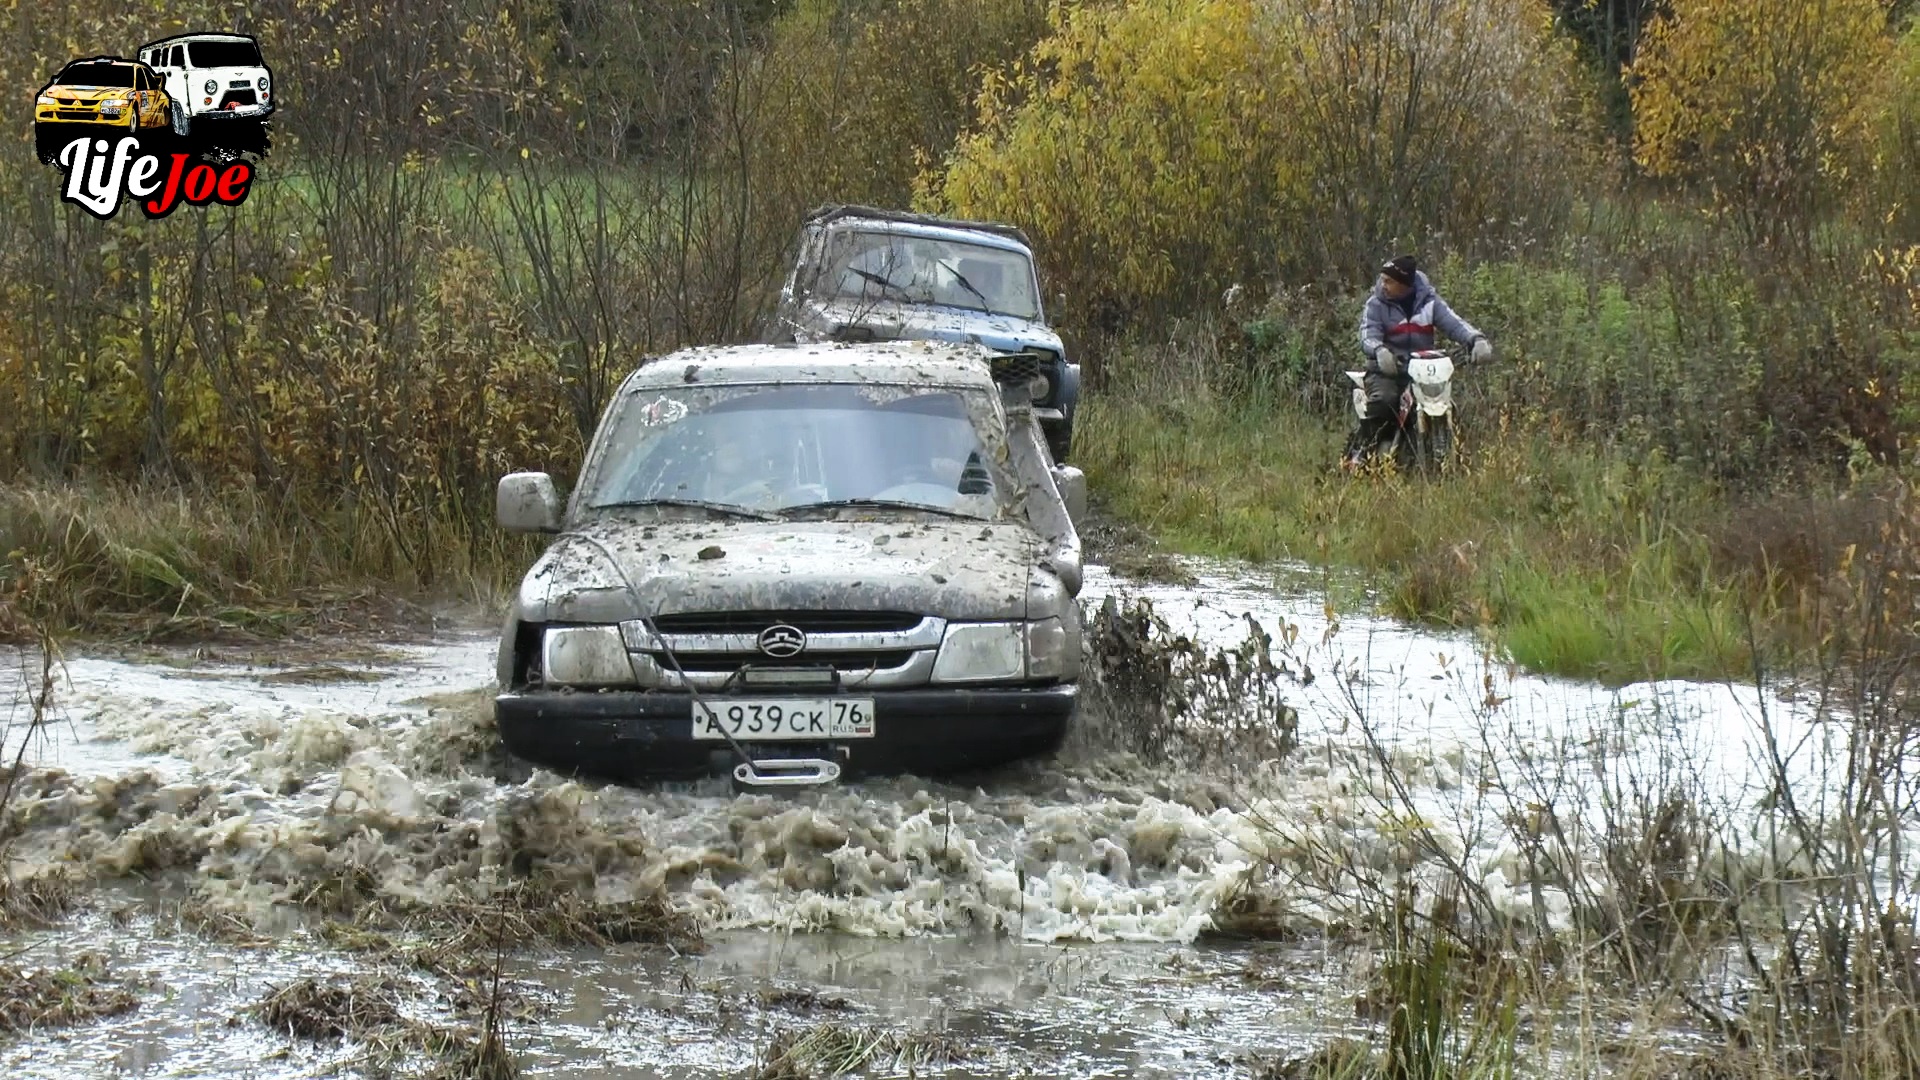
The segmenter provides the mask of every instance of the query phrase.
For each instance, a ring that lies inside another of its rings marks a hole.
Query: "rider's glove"
[[[1493,356],[1493,349],[1490,342],[1483,336],[1475,339],[1471,348],[1472,359],[1477,363],[1483,363],[1491,360]]]
[[[1376,363],[1381,374],[1390,377],[1397,375],[1398,371],[1398,361],[1391,349],[1382,345],[1375,353]]]

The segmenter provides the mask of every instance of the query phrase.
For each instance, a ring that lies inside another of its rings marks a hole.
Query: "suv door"
[[[184,44],[175,44],[165,50],[166,71],[164,78],[164,86],[170,97],[179,102],[188,113],[196,111],[193,107],[189,72],[187,68]]]

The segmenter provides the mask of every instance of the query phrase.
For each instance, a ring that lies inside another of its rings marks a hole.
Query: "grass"
[[[1357,585],[1330,578],[1336,606],[1366,604],[1395,617],[1438,626],[1485,629],[1520,663],[1537,671],[1622,684],[1646,678],[1738,678],[1752,669],[1746,617],[1792,616],[1782,595],[1758,586],[1754,563],[1779,547],[1730,554],[1728,531],[1740,525],[1734,507],[1710,487],[1655,459],[1630,459],[1532,434],[1489,432],[1474,439],[1469,469],[1430,480],[1386,474],[1349,479],[1334,468],[1346,426],[1285,399],[1231,401],[1194,394],[1175,399],[1122,389],[1087,395],[1076,428],[1076,454],[1105,510],[1184,554],[1327,565],[1358,570]],[[1772,644],[1806,645],[1810,626],[1776,626]]]
[[[501,534],[477,536],[451,520],[419,520],[412,525],[440,555],[437,577],[426,580],[400,557],[370,511],[341,507],[302,507],[255,489],[165,489],[95,481],[84,485],[0,484],[0,550],[11,554],[0,574],[0,633],[37,622],[61,638],[98,637],[140,641],[189,640],[258,641],[349,629],[412,629],[428,620],[428,603],[477,603],[497,598],[533,555]]]
[[[107,977],[104,958],[90,953],[80,957],[68,968],[26,970],[0,964],[0,1036],[75,1025],[126,1013],[137,1007],[138,1001],[122,984]]]

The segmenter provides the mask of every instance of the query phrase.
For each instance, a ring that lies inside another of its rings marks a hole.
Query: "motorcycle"
[[[1358,422],[1348,441],[1348,460],[1357,448],[1361,467],[1383,456],[1403,470],[1436,471],[1455,459],[1450,382],[1453,374],[1453,361],[1443,349],[1414,351],[1406,359],[1406,371],[1412,380],[1398,400],[1394,421],[1370,447],[1354,447],[1366,420],[1368,405],[1363,371],[1344,372],[1353,385],[1352,400]]]

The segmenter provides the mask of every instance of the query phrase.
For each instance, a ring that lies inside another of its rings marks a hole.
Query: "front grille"
[[[810,635],[824,633],[897,633],[913,629],[922,623],[922,616],[910,613],[878,611],[789,611],[785,612],[708,612],[661,615],[652,620],[661,634],[739,634],[756,635],[774,625],[783,624],[795,627]]]
[[[57,108],[54,113],[59,119],[78,120],[94,119],[97,115],[93,110],[77,108]]]
[[[897,668],[912,660],[914,650],[814,652],[810,650],[793,658],[777,660],[758,654],[723,654],[701,653],[676,654],[681,669],[689,673],[732,673],[748,663],[759,669],[776,669],[832,668],[843,673]],[[662,666],[672,669],[672,662],[663,654],[657,654]]]
[[[1035,376],[1043,373],[1047,365],[1040,354],[1030,351],[995,355],[989,363],[993,379],[998,383],[1019,385],[1028,382]]]

